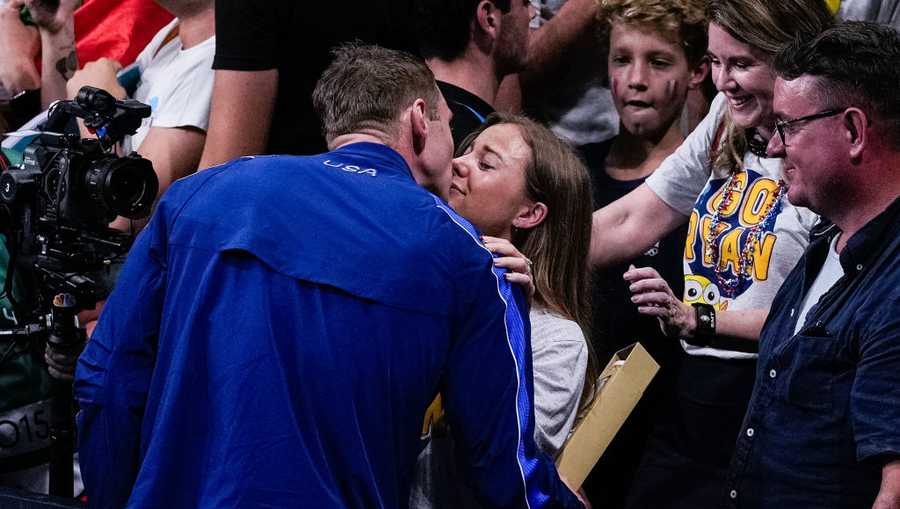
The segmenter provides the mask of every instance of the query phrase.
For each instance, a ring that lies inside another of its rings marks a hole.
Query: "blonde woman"
[[[706,11],[710,22],[708,54],[712,78],[720,93],[712,103],[709,114],[676,151],[635,191],[595,213],[592,243],[592,260],[599,265],[637,253],[680,224],[689,224],[684,256],[685,296],[676,296],[652,268],[635,268],[624,273],[639,312],[659,319],[668,336],[681,341],[684,352],[678,378],[671,390],[667,418],[659,419],[651,437],[630,499],[630,507],[706,507],[717,504],[724,492],[728,466],[755,378],[756,343],[774,294],[805,248],[809,232],[817,218],[810,210],[794,207],[786,199],[780,160],[767,157],[765,149],[774,128],[772,58],[781,46],[798,38],[812,38],[834,22],[823,0],[781,0],[773,3],[754,0],[710,0]]]

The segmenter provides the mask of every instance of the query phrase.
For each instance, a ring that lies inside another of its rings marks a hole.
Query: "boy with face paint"
[[[709,71],[705,56],[707,40],[703,2],[698,0],[604,0],[599,3],[599,18],[607,21],[602,33],[608,40],[609,50],[606,63],[614,102],[620,119],[619,133],[609,146],[608,153],[586,152],[593,183],[595,208],[606,206],[639,186],[682,142],[686,134],[681,119],[689,91],[702,85]],[[627,282],[621,278],[629,265],[654,267],[678,293],[683,285],[682,259],[686,228],[682,226],[665,237],[639,257],[626,263],[599,271],[594,276],[594,334],[599,359],[607,359],[614,351],[639,340],[663,366],[660,373],[629,421],[604,455],[586,484],[589,498],[596,506],[617,507],[622,505],[641,454],[642,445],[653,417],[651,410],[661,400],[656,389],[674,377],[677,344],[664,337],[655,318],[640,315],[631,301]]]

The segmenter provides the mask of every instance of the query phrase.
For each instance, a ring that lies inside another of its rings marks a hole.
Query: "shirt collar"
[[[854,274],[862,270],[884,248],[884,244],[896,239],[900,232],[900,198],[897,198],[887,209],[870,221],[849,239],[846,246],[840,256],[840,262],[846,274]]]
[[[386,145],[373,142],[357,142],[344,145],[330,153],[332,154],[363,158],[367,160],[367,164],[377,165],[379,170],[407,176],[414,179],[411,171],[406,161],[398,152]]]

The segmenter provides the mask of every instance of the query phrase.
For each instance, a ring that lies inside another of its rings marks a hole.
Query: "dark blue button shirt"
[[[799,334],[793,334],[802,301],[819,272],[837,228],[832,226],[818,228],[806,253],[787,279],[776,297],[761,336],[757,380],[732,461],[726,503],[728,507],[855,508],[870,507],[878,491],[883,463],[900,457],[900,255],[900,199],[849,239],[839,258],[845,274],[810,310]]]

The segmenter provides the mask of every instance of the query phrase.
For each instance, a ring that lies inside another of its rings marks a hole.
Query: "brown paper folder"
[[[567,480],[570,486],[580,486],[640,399],[659,369],[659,365],[638,342],[617,352],[612,358],[598,378],[594,399],[580,421],[576,424],[557,461],[558,472]]]

